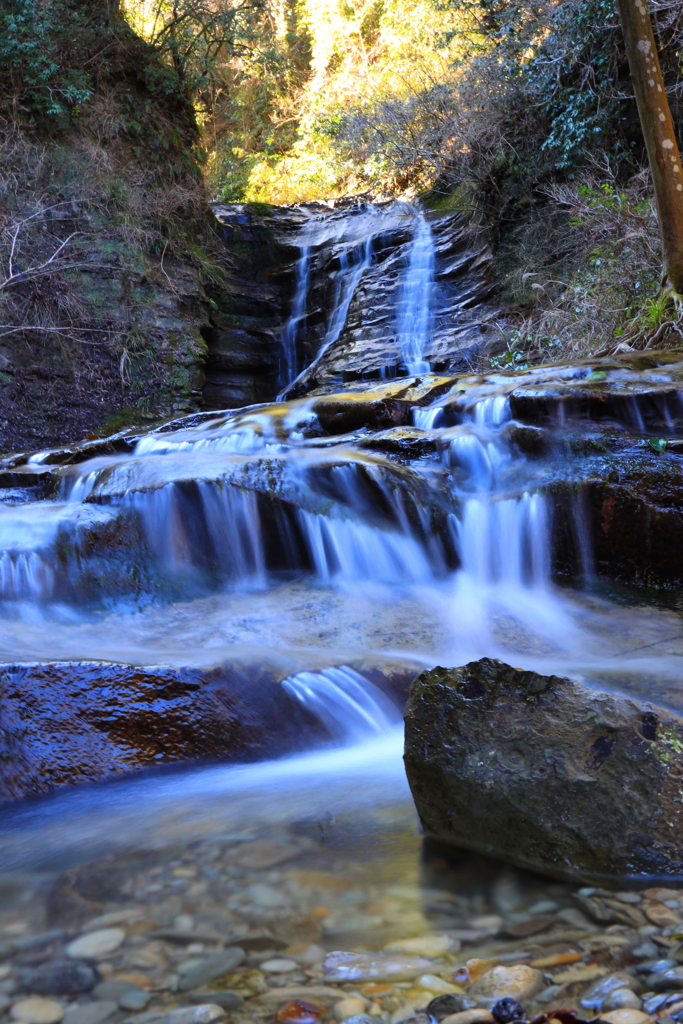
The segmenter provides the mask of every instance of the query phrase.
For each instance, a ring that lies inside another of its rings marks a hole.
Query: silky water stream
[[[437,957],[420,982],[351,988],[367,1013],[396,1023],[449,987],[443,966],[493,948],[503,963],[527,954],[492,946],[493,938],[544,913],[576,931],[577,915],[568,886],[422,843],[402,768],[401,692],[389,683],[437,664],[458,665],[485,655],[651,696],[679,708],[683,625],[677,612],[599,597],[589,577],[573,589],[553,582],[552,511],[544,488],[553,467],[522,455],[512,441],[509,395],[515,375],[474,378],[445,389],[437,376],[424,373],[374,388],[374,403],[400,395],[413,424],[383,430],[344,421],[344,410],[361,408],[368,389],[186,419],[126,442],[129,450],[67,462],[44,452],[24,465],[25,488],[6,489],[0,508],[0,648],[4,663],[88,663],[192,667],[238,666],[248,684],[265,671],[318,726],[289,756],[247,764],[175,765],[4,806],[0,831],[0,1017],[22,986],[22,975],[64,957],[63,945],[84,926],[122,928],[126,935],[97,957],[100,976],[143,991],[137,1006],[152,1011],[189,1003],[183,977],[236,935],[250,958],[220,983],[247,1000],[234,1019],[268,1019],[282,994],[305,990],[328,1005],[319,964],[326,950],[396,948]],[[427,233],[418,218],[414,250],[400,292],[410,361],[424,372],[418,339],[429,329],[429,309],[416,308],[414,273],[423,293],[433,274]],[[344,271],[327,331],[333,333],[372,249],[368,242]],[[591,553],[578,500],[573,511],[580,565],[591,577]],[[86,988],[56,995],[82,1008],[98,1002]],[[112,1005],[81,1024],[123,1019],[131,1011]],[[47,473],[57,496],[42,498],[38,484]],[[675,405],[669,428],[680,432],[683,414]],[[587,372],[570,368],[552,372],[570,378]],[[100,537],[124,538],[111,552]],[[614,430],[638,430],[627,417]]]

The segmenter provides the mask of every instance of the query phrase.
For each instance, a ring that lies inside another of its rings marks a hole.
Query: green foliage
[[[609,148],[613,155],[624,156],[630,150],[622,130],[625,120],[625,96],[618,86],[618,79],[625,69],[620,68],[615,44],[619,32],[613,0],[579,0],[533,8],[526,4],[501,0],[491,12],[497,26],[494,51],[500,65],[503,81],[516,88],[527,112],[524,118],[541,117],[545,122],[545,136],[540,148],[551,155],[558,169],[567,169],[582,163],[590,152]]]
[[[75,41],[80,32],[88,32],[86,9],[80,10],[64,0],[54,0],[48,4],[35,0],[0,0],[0,88],[18,116],[23,116],[35,121],[48,121],[58,125],[77,113],[79,109],[92,95],[94,88],[94,67],[87,71],[75,62]]]
[[[235,62],[258,65],[276,60],[276,47],[264,20],[268,13],[268,0],[235,0],[217,3],[212,0],[124,0],[124,8],[129,22],[133,29],[152,45],[157,59],[147,72],[147,86],[157,94],[176,94],[192,100],[201,111],[210,112],[214,110],[216,100],[232,77]]]

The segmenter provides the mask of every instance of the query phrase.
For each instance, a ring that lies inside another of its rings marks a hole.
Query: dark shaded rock
[[[683,584],[683,467],[677,455],[651,456],[645,452],[636,456],[630,454],[585,466],[582,480],[554,481],[549,488],[554,507],[555,553],[557,567],[571,571],[577,566],[577,505],[586,539],[589,543],[596,570],[606,576],[632,584],[679,590]]]
[[[476,1001],[467,996],[454,993],[449,993],[435,997],[430,1001],[426,1008],[428,1015],[436,1020],[438,1024],[446,1017],[452,1014],[468,1009],[472,1008],[476,1005]]]
[[[296,749],[305,737],[324,736],[315,720],[282,688],[277,677],[256,667],[248,672],[238,669],[154,668],[101,663],[73,662],[6,666],[0,670],[0,737],[3,741],[3,773],[0,782],[0,798],[9,799],[48,791],[66,784],[104,779],[123,772],[187,759],[254,760]]]
[[[523,1006],[516,1000],[510,997],[505,997],[493,1005],[490,1012],[498,1024],[510,1024],[513,1021],[526,1019],[526,1012]]]
[[[277,385],[269,378],[261,379],[247,373],[239,373],[234,371],[226,372],[208,367],[206,375],[206,382],[203,389],[204,403],[207,407],[217,409],[232,409],[269,401],[277,391]]]
[[[72,961],[68,961],[42,965],[39,969],[23,972],[21,976],[21,986],[28,992],[44,995],[62,996],[67,995],[76,995],[89,992],[101,981],[100,974],[95,967],[84,962]]]
[[[422,431],[417,428],[405,427],[398,427],[374,434],[366,438],[362,438],[356,442],[357,448],[375,450],[402,457],[407,460],[429,457],[440,453],[443,446],[437,438],[428,436]]]
[[[549,441],[548,434],[544,429],[532,426],[523,426],[516,423],[511,423],[505,432],[509,441],[518,446],[519,449],[526,454],[539,455],[543,453],[547,448]]]
[[[679,753],[683,748],[683,721],[675,714],[649,702],[595,690],[575,680],[515,669],[498,661],[485,658],[458,669],[437,668],[416,678],[406,711],[405,768],[426,834],[558,877],[588,879],[683,878],[683,856],[678,838],[683,816],[679,793],[680,779]]]
[[[110,778],[119,774],[190,759],[215,759],[225,762],[261,760],[327,741],[329,734],[323,725],[280,685],[284,675],[257,665],[226,665],[208,668],[156,667],[94,662],[67,662],[0,666],[0,755],[3,767],[0,783],[0,800],[9,800],[32,794],[48,792],[60,786]],[[389,667],[386,671],[368,669],[368,678],[402,701],[412,672]]]
[[[646,987],[655,992],[683,991],[683,967],[670,967],[665,972],[654,973],[647,977]]]

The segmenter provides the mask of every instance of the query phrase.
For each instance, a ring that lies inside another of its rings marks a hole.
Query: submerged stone
[[[499,966],[488,971],[468,989],[468,995],[477,1000],[479,1005],[492,1010],[504,1001],[526,1002],[543,988],[543,973],[525,965],[516,965],[511,967]]]
[[[437,668],[418,676],[412,688],[406,712],[405,766],[416,805],[427,834],[557,877],[593,880],[615,880],[647,875],[677,879],[683,878],[683,860],[679,839],[683,818],[677,779],[683,743],[683,722],[677,715],[648,701],[597,690],[575,680],[512,668],[502,662],[485,658],[458,669]]]
[[[387,954],[357,953],[337,951],[329,954],[323,962],[323,970],[327,980],[339,982],[390,981],[403,981],[410,980],[428,972],[433,965],[432,961],[421,958]]]

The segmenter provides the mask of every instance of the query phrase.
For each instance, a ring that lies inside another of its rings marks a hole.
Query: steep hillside
[[[215,259],[221,256],[205,219],[206,202],[200,169],[192,153],[198,137],[193,110],[170,86],[154,51],[133,33],[110,0],[56,0],[39,8],[34,0],[0,3],[0,92],[3,96],[0,125],[0,210],[2,278],[0,302],[0,450],[38,447],[194,409],[200,396],[205,345],[200,332],[210,307],[203,285],[208,276],[221,273]]]

